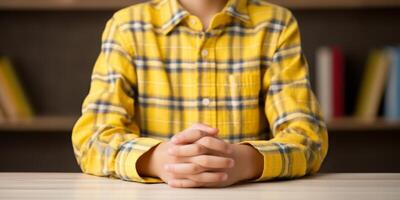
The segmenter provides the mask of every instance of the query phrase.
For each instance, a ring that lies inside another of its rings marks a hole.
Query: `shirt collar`
[[[237,18],[242,21],[245,22],[250,22],[250,16],[248,15],[248,11],[247,0],[229,0],[226,5],[224,9],[225,12],[233,17]]]
[[[160,28],[162,33],[167,34],[175,27],[186,17],[191,14],[183,8],[177,0],[159,0],[155,1],[153,5],[160,11],[158,13],[162,15],[160,17],[163,21]],[[247,0],[228,0],[228,1],[222,12],[227,14],[234,18],[236,18],[245,23],[250,23],[250,17],[248,14]]]

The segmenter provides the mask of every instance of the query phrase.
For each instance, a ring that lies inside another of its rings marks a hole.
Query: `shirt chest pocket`
[[[260,100],[259,96],[260,92],[261,79],[259,65],[247,66],[242,68],[244,69],[237,70],[224,74],[225,89],[219,88],[220,91],[224,91],[219,94],[219,101],[225,103],[224,108],[219,115],[221,124],[220,127],[222,131],[222,135],[227,134],[232,141],[240,140],[249,137],[257,136],[262,128],[260,123],[261,117]]]
[[[228,85],[229,90],[228,94],[231,98],[236,99],[238,98],[242,100],[246,100],[258,98],[260,92],[261,84],[261,78],[260,71],[258,65],[254,65],[256,66],[250,66],[238,72],[236,72],[228,73],[226,77],[225,76],[225,80]]]

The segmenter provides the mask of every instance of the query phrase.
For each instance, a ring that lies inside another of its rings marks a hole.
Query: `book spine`
[[[344,104],[343,99],[343,80],[344,82],[343,73],[343,55],[341,51],[338,47],[334,47],[332,50],[333,62],[333,82],[332,86],[333,94],[333,108],[334,106],[333,113],[333,117],[337,118],[343,116],[344,111],[343,104]]]
[[[11,100],[11,95],[9,90],[7,86],[8,86],[8,84],[5,70],[5,66],[3,60],[3,58],[0,58],[0,100],[1,106],[3,110],[5,117],[6,118],[9,120],[16,120],[17,118],[16,113],[18,112],[17,111],[14,104],[12,98]]]
[[[356,108],[356,114],[355,112],[356,117],[365,120],[373,120],[376,118],[376,114],[377,106],[375,105],[377,102],[379,90],[381,84],[379,81],[381,75],[383,71],[387,69],[387,65],[383,65],[383,54],[382,50],[375,49],[370,52],[363,75],[362,81],[360,85],[359,94],[357,101]]]
[[[321,111],[325,119],[326,120],[330,120],[332,117],[332,60],[332,50],[328,47],[320,47],[316,53],[316,82],[317,96],[321,106]]]
[[[1,103],[2,104],[0,99],[0,123],[5,121],[6,119],[6,114],[5,116],[4,108],[2,108],[2,107]]]
[[[369,96],[367,99],[368,104],[367,105],[367,111],[364,116],[364,119],[370,120],[372,119],[376,119],[381,101],[383,96],[385,87],[386,87],[389,64],[388,56],[386,52],[382,50],[379,53],[378,59],[376,65],[372,66],[374,67],[374,73],[372,74],[373,78],[373,80],[369,83],[370,87]]]
[[[28,100],[20,82],[14,69],[9,59],[5,58],[1,58],[0,62],[1,68],[0,81],[1,83],[0,88],[2,92],[3,97],[1,99],[4,104],[3,107],[9,110],[6,110],[7,114],[7,118],[11,120],[16,120],[24,118],[32,118],[33,114],[32,108]]]
[[[392,96],[391,94],[392,99],[391,104],[391,110],[390,108],[391,114],[390,119],[396,120],[400,120],[400,47],[398,47],[393,49],[393,61],[392,68],[393,68],[391,76],[393,75],[393,81],[391,90]]]
[[[398,120],[400,120],[400,47],[397,47],[396,50],[396,66],[395,64],[396,70],[396,87],[394,91],[396,94],[395,93],[394,104],[395,108],[394,109],[396,110],[395,117]]]
[[[397,82],[397,60],[396,49],[392,47],[388,47],[386,53],[387,51],[389,62],[389,75],[387,87],[385,95],[384,114],[385,118],[391,120],[396,118],[397,97],[397,90],[396,92]]]

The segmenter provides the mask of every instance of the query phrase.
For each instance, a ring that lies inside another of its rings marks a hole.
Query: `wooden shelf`
[[[57,116],[56,117],[50,116],[43,116],[41,117],[37,117],[31,120],[27,120],[11,122],[0,122],[0,132],[10,131],[31,132],[51,131],[64,132],[68,132],[72,131],[73,126],[78,118],[79,117],[65,116],[67,117]],[[374,121],[365,121],[353,118],[341,118],[339,119],[335,119],[327,123],[328,125],[328,130],[332,132],[347,132],[351,131],[358,132],[376,130],[388,131],[393,130],[400,130],[400,121],[395,122],[381,119]]]
[[[30,9],[37,10],[83,10],[87,9],[92,10],[98,10],[117,9],[137,3],[147,1],[145,0],[0,0],[0,9],[3,10],[7,9],[20,10]],[[396,0],[327,0],[323,1],[319,0],[270,0],[271,3],[275,3],[290,8],[313,9],[328,8],[359,8],[396,7],[400,7],[400,1]]]
[[[318,0],[269,0],[269,2],[291,8],[314,9],[318,9],[323,8],[327,9],[332,8],[369,8],[390,7],[399,7],[400,5],[400,1],[396,0],[322,0],[324,1]]]
[[[32,119],[28,120],[2,122],[0,122],[0,131],[14,131],[29,132],[52,131],[56,131],[67,132],[72,131],[73,126],[76,121],[79,117],[73,117],[55,116],[57,117],[51,116],[42,116],[40,117],[36,117]]]
[[[341,118],[339,119],[335,119],[327,123],[328,129],[330,131],[340,132],[341,131],[357,131],[357,132],[373,130],[380,130],[384,131],[393,130],[400,130],[400,121],[390,121],[383,119],[373,120],[375,121],[362,120],[355,118]]]
[[[100,10],[117,9],[125,7],[134,4],[146,1],[147,0],[0,0],[0,9],[9,9],[24,10],[28,9],[37,10]]]

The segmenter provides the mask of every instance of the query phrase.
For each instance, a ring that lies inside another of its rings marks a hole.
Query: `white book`
[[[316,52],[316,83],[317,97],[320,103],[322,113],[325,119],[326,120],[330,120],[333,115],[333,101],[332,103],[333,87],[332,83],[333,75],[333,63],[332,52],[331,48],[327,47],[320,47]]]

